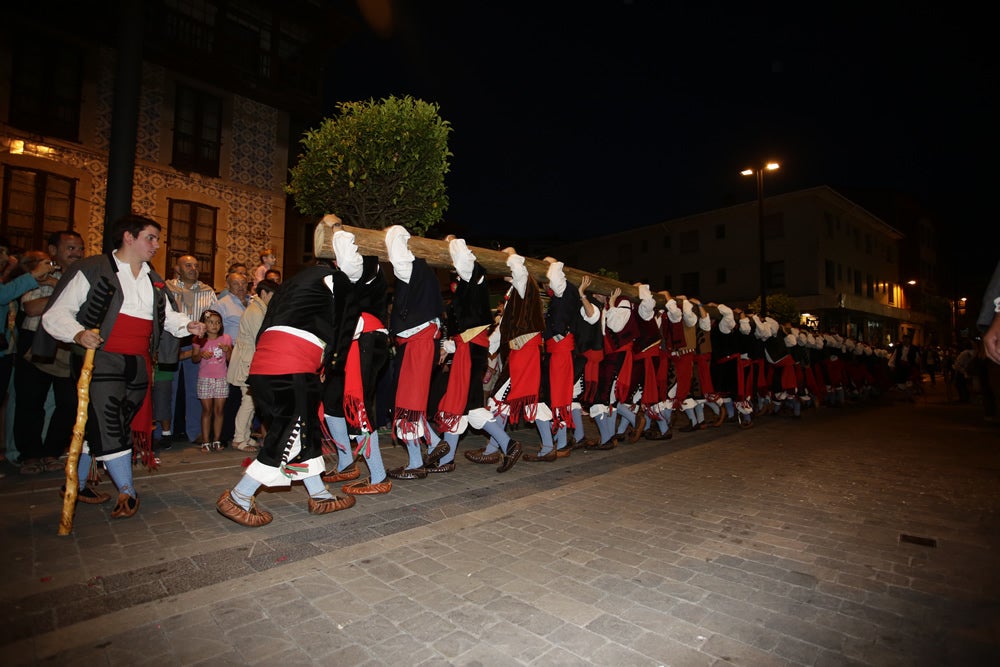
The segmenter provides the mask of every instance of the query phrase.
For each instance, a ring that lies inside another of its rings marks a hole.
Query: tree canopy
[[[445,181],[451,155],[447,143],[451,125],[439,116],[437,105],[406,96],[402,98],[390,97],[378,101],[342,102],[337,105],[338,115],[323,121],[319,128],[307,131],[301,140],[304,151],[291,171],[291,180],[285,191],[294,198],[295,206],[302,214],[319,218],[328,213],[335,213],[348,225],[372,229],[382,229],[398,223],[416,234],[422,234],[440,221],[448,206]]]

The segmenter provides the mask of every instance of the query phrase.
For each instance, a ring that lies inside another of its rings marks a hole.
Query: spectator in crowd
[[[178,256],[175,266],[176,278],[166,281],[167,288],[173,293],[175,302],[190,320],[197,322],[205,310],[215,307],[218,300],[213,287],[199,280],[200,269],[199,260],[190,254]],[[182,354],[174,384],[174,400],[180,399],[181,403],[174,408],[174,425],[189,441],[200,442],[204,440],[201,432],[201,404],[197,396],[197,384],[198,370],[189,355]],[[181,353],[191,351],[191,340],[188,338],[181,341]]]
[[[279,286],[272,281],[265,280],[257,286],[257,293],[250,297],[249,304],[238,325],[237,336],[227,372],[227,380],[229,384],[238,388],[241,398],[239,408],[235,416],[232,446],[239,451],[256,452],[260,445],[250,437],[255,413],[252,396],[249,392],[247,381],[251,364],[256,350],[256,340],[270,301]]]
[[[0,237],[0,270],[3,276],[3,281],[0,285],[0,307],[6,312],[11,304],[28,291],[39,287],[56,269],[52,261],[38,261],[31,270],[21,266],[15,256],[11,256],[9,241],[4,237]],[[9,318],[5,318],[3,333],[0,337],[0,407],[6,408],[7,392],[11,379],[13,368],[13,356],[7,352],[15,352],[15,330],[9,326]],[[7,460],[8,456],[7,452],[11,443],[5,443],[3,460]],[[10,455],[16,455],[16,451],[10,451]]]
[[[246,310],[249,294],[249,286],[247,277],[243,274],[238,272],[230,272],[227,276],[225,294],[220,296],[218,301],[214,308],[222,317],[224,331],[235,340],[239,329],[239,323]],[[227,383],[229,393],[223,411],[223,424],[221,434],[216,434],[224,448],[233,438],[235,418],[242,399],[241,393],[238,387]]]
[[[255,287],[264,280],[268,278],[267,273],[274,265],[276,261],[275,250],[271,247],[263,248],[259,253],[259,264],[255,269],[253,275],[253,282]]]
[[[76,231],[64,230],[52,234],[48,240],[48,253],[37,252],[27,253],[34,262],[53,261],[55,270],[39,287],[24,294],[21,298],[14,380],[14,391],[18,404],[14,419],[14,438],[22,458],[21,474],[31,474],[44,471],[57,472],[64,470],[59,458],[69,447],[76,415],[77,399],[75,383],[71,377],[70,360],[70,345],[63,343],[58,345],[52,358],[44,358],[32,356],[31,347],[42,316],[59,277],[84,255],[85,249],[83,238]],[[54,400],[54,407],[46,425],[46,401],[51,390]]]

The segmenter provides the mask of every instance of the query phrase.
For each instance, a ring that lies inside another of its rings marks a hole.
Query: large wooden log
[[[609,296],[616,289],[620,289],[622,294],[634,301],[638,301],[638,291],[635,286],[596,274],[585,272],[568,266],[563,268],[567,279],[573,286],[578,286],[584,276],[589,276],[591,282],[588,291]],[[448,242],[411,235],[408,245],[414,255],[427,261],[431,267],[449,269],[453,267]],[[382,261],[389,261],[384,241],[384,231],[353,227],[344,225],[344,229],[354,234],[356,244],[362,254],[378,256]],[[478,261],[491,276],[510,276],[510,270],[506,263],[508,256],[506,252],[470,246]],[[531,276],[540,283],[547,282],[548,261],[526,258],[525,265]],[[654,294],[657,303],[662,306],[665,301],[663,295]]]

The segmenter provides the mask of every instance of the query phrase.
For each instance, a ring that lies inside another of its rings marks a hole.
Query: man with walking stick
[[[114,252],[80,259],[61,277],[42,317],[43,332],[36,336],[33,349],[44,355],[59,341],[74,344],[74,368],[83,377],[94,377],[88,388],[86,380],[78,384],[79,406],[67,470],[67,490],[59,534],[68,534],[72,524],[72,501],[76,499],[89,504],[105,503],[110,497],[84,486],[92,458],[103,462],[119,493],[111,517],[128,519],[138,511],[139,503],[132,476],[133,447],[147,465],[153,465],[151,437],[152,413],[150,393],[152,358],[164,333],[177,337],[204,334],[205,325],[175,311],[166,295],[164,281],[148,264],[160,246],[160,225],[151,219],[131,214],[116,221],[113,230]],[[80,364],[79,352],[83,351],[84,367]],[[77,469],[84,471],[84,475],[74,475]]]

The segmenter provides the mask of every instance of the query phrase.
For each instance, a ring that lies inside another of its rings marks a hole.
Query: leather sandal
[[[269,512],[257,508],[255,504],[255,500],[251,498],[249,510],[245,510],[233,500],[229,490],[225,490],[220,497],[216,504],[218,512],[225,517],[239,524],[249,527],[259,527],[270,523],[273,519],[273,515]]]
[[[372,484],[367,480],[345,485],[341,489],[343,493],[351,496],[360,495],[370,495],[385,494],[390,492],[392,488],[392,483],[387,479],[379,483]]]
[[[523,454],[523,459],[528,462],[550,462],[554,461],[559,457],[555,449],[554,449],[542,456],[540,452],[537,454],[527,453]]]
[[[446,441],[442,440],[433,450],[429,452],[427,456],[424,460],[424,467],[433,467],[447,454],[450,449],[450,445]]]
[[[78,490],[76,498],[77,502],[81,502],[87,504],[101,504],[107,502],[111,498],[110,494],[97,491],[87,484],[83,489]],[[62,485],[60,489],[60,497],[65,497],[66,486]]]
[[[499,473],[503,473],[511,469],[522,455],[522,448],[519,442],[511,440],[508,446],[508,451],[502,455],[501,464],[496,470]]]
[[[449,473],[455,470],[456,465],[453,461],[448,463],[437,466],[426,466],[425,469],[428,473]]]
[[[335,470],[324,472],[321,476],[322,481],[326,483],[335,483],[355,480],[360,477],[360,468],[355,464],[353,464],[344,470],[339,472]]]
[[[357,503],[356,498],[350,496],[343,498],[336,496],[328,499],[317,499],[310,497],[308,501],[308,510],[310,514],[324,514],[342,510],[352,507]]]
[[[396,479],[404,480],[417,479],[422,479],[427,477],[427,471],[424,467],[411,469],[403,467],[387,470],[387,476]]]
[[[636,416],[636,425],[632,428],[627,441],[631,444],[636,443],[641,437],[646,425],[646,417],[643,411]]]
[[[474,450],[469,450],[464,452],[464,456],[471,462],[479,464],[493,464],[501,462],[502,455],[499,450],[490,454],[484,454],[485,448],[481,448]]]
[[[110,514],[114,518],[129,518],[135,515],[139,507],[140,502],[137,496],[133,497],[124,493],[119,493],[116,505]]]
[[[562,458],[570,456],[572,452],[572,448],[568,446],[561,449],[555,449],[557,458]]]

